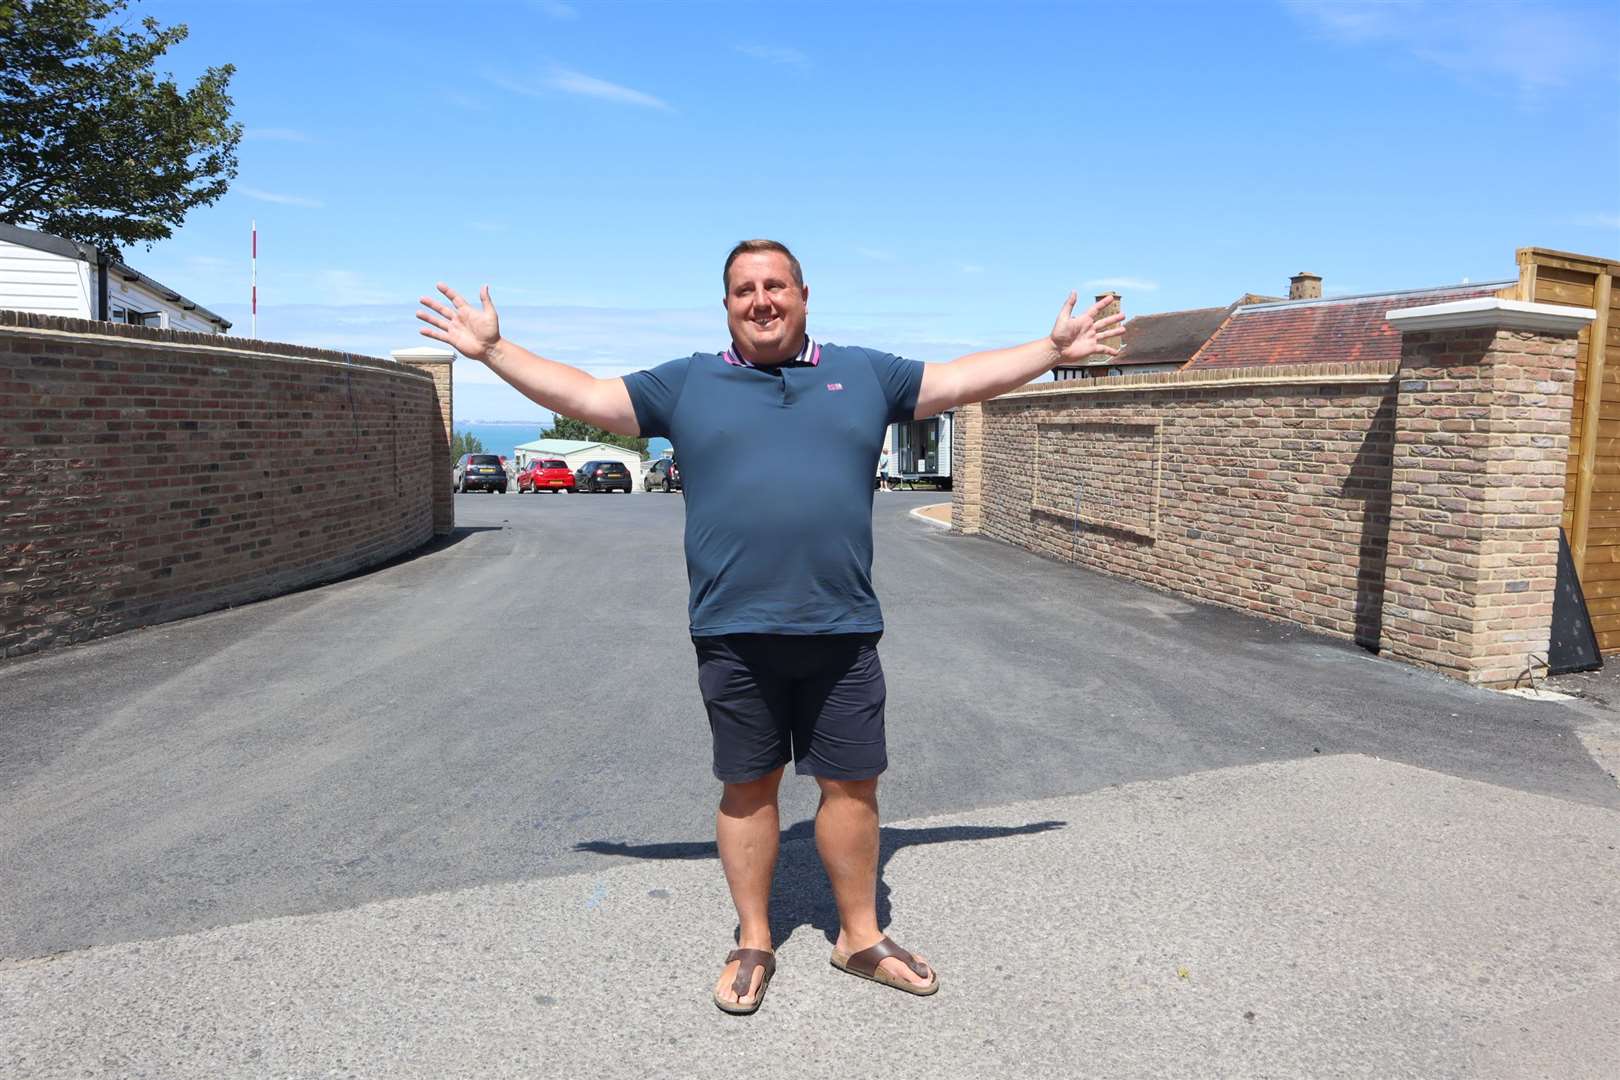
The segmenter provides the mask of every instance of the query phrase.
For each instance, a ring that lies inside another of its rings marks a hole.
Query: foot
[[[763,965],[754,967],[749,990],[740,996],[735,993],[734,982],[743,959],[729,961],[724,967],[721,975],[715,986],[714,994],[717,1001],[749,1007],[759,1000],[760,987],[765,978],[765,969]],[[767,941],[762,944],[739,943],[739,948],[756,948],[768,951],[772,949],[771,943]]]
[[[933,982],[936,976],[931,964],[921,954],[913,953],[914,958],[925,965],[927,976],[919,976],[897,957],[888,957],[879,962],[878,969],[884,973],[918,987],[924,987]],[[851,956],[878,943],[884,936],[880,931],[864,937],[854,937],[840,930],[834,949],[846,956]]]

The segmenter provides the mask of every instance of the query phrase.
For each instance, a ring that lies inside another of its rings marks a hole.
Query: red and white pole
[[[251,286],[251,336],[257,340],[257,297],[256,276],[257,242],[256,220],[251,220],[251,268],[250,272]]]

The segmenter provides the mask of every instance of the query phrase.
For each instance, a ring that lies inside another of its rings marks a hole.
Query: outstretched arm
[[[638,421],[622,378],[601,379],[574,367],[535,355],[500,336],[498,317],[487,285],[480,290],[480,307],[475,308],[445,283],[436,286],[449,305],[424,296],[419,300],[428,311],[419,311],[416,317],[428,325],[421,334],[447,344],[465,356],[480,361],[523,394],[554,413],[579,419],[617,434],[639,436]]]
[[[1049,337],[1013,347],[974,353],[943,364],[928,364],[924,369],[914,416],[922,419],[954,406],[988,399],[1024,384],[1062,362],[1073,362],[1095,355],[1117,356],[1121,350],[1104,343],[1123,334],[1123,313],[1099,319],[1098,315],[1114,298],[1103,298],[1078,317],[1072,316],[1078,294],[1071,292],[1061,311]]]

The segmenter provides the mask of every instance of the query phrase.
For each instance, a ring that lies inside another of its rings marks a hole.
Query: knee
[[[739,783],[724,783],[720,811],[728,817],[747,817],[776,805],[779,785],[784,771],[780,768],[756,780]]]
[[[875,806],[878,778],[862,780],[840,780],[817,777],[817,781],[824,801],[836,801],[849,800]]]

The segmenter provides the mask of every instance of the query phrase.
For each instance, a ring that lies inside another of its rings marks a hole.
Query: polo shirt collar
[[[797,358],[785,361],[780,365],[766,365],[771,366],[801,365],[818,366],[820,357],[820,345],[806,334],[805,344]],[[722,357],[729,365],[753,368],[761,367],[744,359],[733,342],[731,348],[721,353]]]

